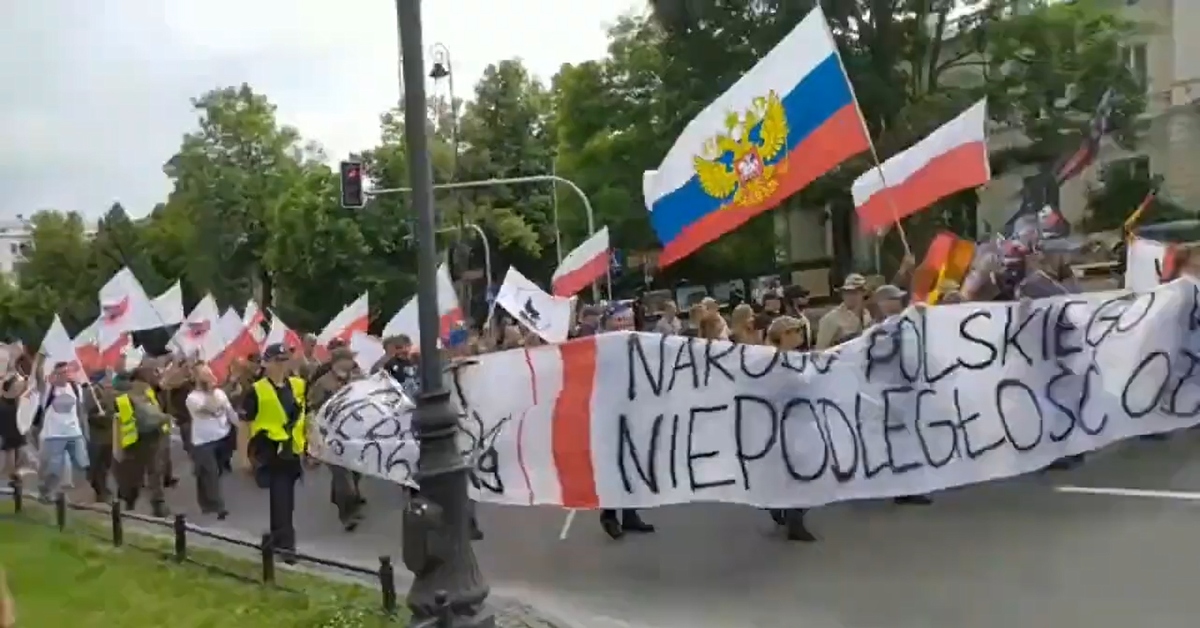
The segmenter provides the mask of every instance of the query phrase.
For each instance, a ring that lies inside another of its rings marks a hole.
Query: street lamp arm
[[[491,252],[489,239],[485,232],[477,223],[464,223],[460,226],[452,226],[441,228],[434,231],[439,234],[466,229],[472,230],[480,237],[484,251],[485,275],[487,289],[490,291],[493,285],[493,276],[491,262]],[[412,233],[403,237],[404,242],[413,240]]]
[[[594,234],[596,229],[593,209],[586,195],[578,185],[569,179],[555,175],[542,174],[530,176],[444,183],[433,185],[434,189],[460,189],[490,187],[528,183],[549,182],[557,182],[569,187],[580,199],[584,206],[587,218],[589,234]],[[407,193],[413,190],[407,187],[372,189],[366,194],[374,196],[397,193]]]

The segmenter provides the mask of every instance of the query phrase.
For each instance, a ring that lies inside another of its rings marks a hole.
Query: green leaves
[[[47,211],[34,216],[34,249],[22,267],[19,289],[0,288],[0,317],[34,343],[56,310],[74,331],[95,317],[95,291],[119,266],[129,264],[153,294],[181,277],[188,306],[211,291],[225,307],[256,298],[298,327],[317,330],[343,305],[370,289],[380,325],[414,292],[416,260],[412,237],[415,215],[406,192],[374,197],[365,210],[350,212],[337,205],[338,182],[319,146],[306,143],[300,131],[281,125],[268,97],[243,84],[209,91],[193,100],[197,125],[163,167],[173,186],[168,198],[139,220],[145,208],[111,207],[90,237],[78,215]],[[435,183],[556,175],[570,179],[588,196],[598,227],[609,226],[614,246],[634,255],[658,249],[642,194],[643,171],[655,168],[689,120],[747,71],[815,6],[815,0],[652,0],[652,17],[624,16],[613,25],[605,58],[564,65],[553,77],[534,77],[519,59],[496,60],[467,93],[429,98],[427,114]],[[985,95],[993,118],[1029,140],[993,157],[993,169],[1054,159],[1076,144],[1104,90],[1118,91],[1117,139],[1129,143],[1144,105],[1144,89],[1123,65],[1121,48],[1140,28],[1095,0],[1047,4],[1014,16],[993,2],[964,21],[941,0],[850,0],[822,3],[882,160],[903,150]],[[564,254],[589,235],[585,207],[571,187],[546,182],[435,191],[439,249],[475,238],[463,223],[477,224],[488,234],[497,271],[512,263],[534,279],[546,279],[556,265],[556,241],[560,232]],[[774,270],[775,220],[767,214],[671,268],[668,277],[710,283]],[[379,142],[360,153],[374,184],[384,189],[410,186],[402,114],[382,111]],[[849,185],[873,161],[865,154],[816,181],[786,206],[850,211]],[[905,223],[916,246],[942,227],[970,231],[977,197],[966,191]],[[1143,183],[1119,186],[1122,199],[1137,197]],[[468,269],[482,269],[481,247],[474,243]]]

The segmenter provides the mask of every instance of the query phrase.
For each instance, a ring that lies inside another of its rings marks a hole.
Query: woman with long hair
[[[227,437],[238,416],[224,391],[216,386],[216,379],[207,365],[201,363],[192,368],[193,390],[187,395],[186,406],[190,420],[190,442],[198,505],[204,514],[216,514],[218,519],[223,520],[228,514],[221,490],[220,479],[222,475],[223,447],[227,446]]]

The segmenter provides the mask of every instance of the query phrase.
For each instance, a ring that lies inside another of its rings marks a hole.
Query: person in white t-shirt
[[[49,381],[45,381],[42,374],[43,356],[39,355],[33,369],[41,395],[39,408],[34,420],[33,430],[39,443],[39,498],[46,502],[56,498],[61,489],[61,481],[67,472],[68,459],[82,475],[88,470],[89,463],[82,419],[84,404],[82,387],[70,380],[68,362],[59,362],[54,365]]]
[[[186,406],[190,416],[191,450],[196,487],[197,500],[202,513],[215,515],[222,520],[228,516],[220,485],[222,450],[237,415],[224,391],[217,387],[214,375],[206,365],[198,364],[193,369],[195,389],[187,395]]]

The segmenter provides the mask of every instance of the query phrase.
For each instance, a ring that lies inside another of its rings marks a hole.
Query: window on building
[[[20,244],[15,242],[10,244],[10,252],[12,257],[20,257],[22,253]]]
[[[1135,80],[1143,89],[1147,89],[1149,85],[1148,53],[1146,44],[1133,44],[1122,48],[1122,57],[1123,62],[1130,71]]]

